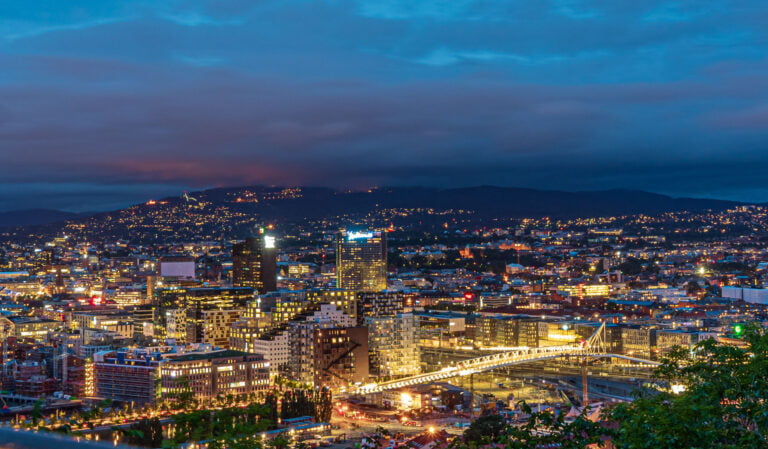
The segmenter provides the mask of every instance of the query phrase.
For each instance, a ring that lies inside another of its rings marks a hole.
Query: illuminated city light
[[[350,241],[354,240],[363,239],[370,239],[374,237],[374,233],[372,232],[350,232],[347,237]]]

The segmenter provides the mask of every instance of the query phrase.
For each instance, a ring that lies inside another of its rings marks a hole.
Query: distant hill
[[[560,218],[636,214],[641,213],[652,214],[674,211],[722,210],[741,204],[737,202],[707,199],[679,198],[641,191],[617,189],[601,191],[571,192],[488,186],[447,189],[412,187],[391,187],[360,191],[341,192],[323,188],[301,188],[300,197],[281,199],[266,199],[243,209],[261,213],[264,217],[276,219],[318,218],[346,214],[364,214],[376,209],[401,209],[428,208],[444,210],[467,210],[484,219],[501,218],[549,217]],[[257,195],[269,196],[281,188],[252,187],[214,189],[191,194],[191,196],[216,203],[231,203],[234,197],[242,197],[243,192],[253,192]]]
[[[59,222],[79,217],[82,214],[49,209],[27,209],[25,210],[17,210],[0,212],[0,227],[11,227],[26,226],[41,225]]]
[[[600,191],[570,192],[487,186],[446,189],[415,187],[389,187],[358,191],[339,191],[328,188],[251,186],[213,189],[151,201],[115,211],[86,216],[54,211],[36,212],[10,212],[5,222],[20,225],[7,237],[20,238],[30,233],[27,225],[37,223],[35,234],[52,236],[62,232],[96,238],[129,240],[146,242],[153,241],[236,238],[253,233],[254,227],[266,224],[323,223],[329,226],[363,223],[368,226],[414,226],[435,226],[450,221],[465,224],[487,224],[495,220],[545,217],[557,218],[591,217],[645,214],[653,215],[673,211],[725,210],[743,203],[706,199],[678,198],[641,191],[619,189]]]

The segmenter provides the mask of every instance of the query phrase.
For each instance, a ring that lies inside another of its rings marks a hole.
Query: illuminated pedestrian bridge
[[[352,394],[362,394],[375,393],[410,386],[430,383],[455,377],[466,376],[509,366],[566,357],[591,358],[618,358],[633,362],[639,366],[652,368],[660,363],[643,359],[610,353],[606,352],[605,335],[605,323],[597,330],[589,339],[578,344],[532,348],[519,348],[463,361],[454,365],[431,372],[388,381],[367,384],[353,387],[348,392]]]

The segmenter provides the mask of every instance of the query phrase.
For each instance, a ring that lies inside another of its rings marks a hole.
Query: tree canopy
[[[483,417],[474,422],[461,440],[454,443],[455,448],[474,447],[485,444],[494,444],[510,449],[558,447],[569,448],[600,447],[609,439],[617,449],[755,449],[768,447],[768,333],[754,324],[744,327],[741,345],[721,344],[712,339],[700,343],[692,349],[676,348],[664,358],[655,375],[658,381],[658,388],[649,388],[638,392],[633,402],[619,404],[605,411],[603,417],[605,425],[587,420],[584,414],[572,421],[566,421],[563,413],[542,412],[534,413],[523,403],[522,408],[531,418],[520,426],[507,425],[500,416]]]
[[[657,448],[768,448],[768,335],[765,331],[754,326],[747,326],[743,334],[744,346],[718,344],[713,340],[704,341],[692,351],[678,348],[671,352],[657,371],[658,377],[677,388],[662,391],[643,392],[631,403],[618,405],[611,412],[610,418],[620,423],[614,439],[617,447],[634,449]]]

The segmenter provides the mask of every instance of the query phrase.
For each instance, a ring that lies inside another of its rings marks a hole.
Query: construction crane
[[[589,404],[588,391],[588,380],[587,361],[586,357],[582,357],[581,369],[582,381],[582,405],[586,411]]]

